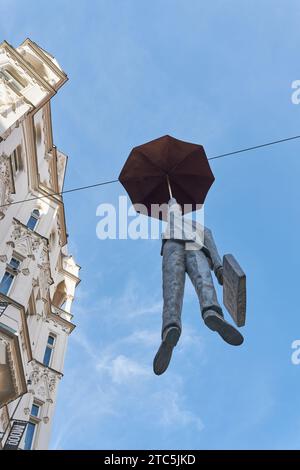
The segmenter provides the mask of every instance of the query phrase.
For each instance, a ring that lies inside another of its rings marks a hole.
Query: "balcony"
[[[24,394],[27,390],[22,360],[18,334],[11,328],[3,323],[0,323],[0,408],[4,405]]]
[[[73,317],[74,316],[70,313],[60,308],[53,305],[52,304],[51,310],[52,308],[52,313],[56,315],[69,322],[71,322]]]

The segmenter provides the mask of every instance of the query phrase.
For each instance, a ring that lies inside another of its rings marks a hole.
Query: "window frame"
[[[19,255],[14,252],[13,252],[10,260],[6,265],[6,267],[4,273],[0,282],[0,287],[2,283],[6,274],[11,277],[11,282],[6,292],[0,290],[0,294],[1,293],[7,296],[9,295],[16,279],[16,278],[20,271],[23,260],[23,258]],[[17,267],[16,267],[10,264],[13,259],[17,261],[19,263]]]
[[[4,295],[8,296],[13,284],[16,276],[6,269],[0,282],[0,293]],[[4,279],[7,277],[7,279],[10,279],[10,282],[7,288],[5,287],[4,289],[4,287],[8,281]],[[3,291],[2,289],[3,287]]]
[[[39,425],[41,421],[41,411],[43,404],[44,403],[34,400],[31,407],[30,417],[28,423],[24,439],[24,450],[33,450],[34,448],[36,437],[39,429]],[[27,434],[29,427],[29,425],[33,426],[33,433],[31,438],[30,447],[27,448],[25,447]],[[32,411],[34,406],[38,408],[38,414],[36,415],[32,414]]]
[[[41,406],[34,402],[32,405],[31,410],[31,416],[35,418],[39,418]],[[35,414],[33,413],[33,409],[34,407],[37,408],[37,414]]]
[[[28,220],[26,226],[29,230],[34,231],[35,231],[39,222],[41,215],[40,210],[36,208],[31,211],[31,212]],[[35,220],[35,224],[33,228],[29,226],[29,224],[31,220]],[[38,214],[38,215],[36,214],[37,212]]]
[[[34,443],[37,430],[38,423],[34,422],[30,417],[30,419],[27,424],[25,436],[24,441],[24,450],[32,450],[33,448]],[[33,432],[30,441],[28,448],[27,446],[27,437],[29,430],[32,426],[33,428]]]
[[[57,336],[55,333],[49,332],[43,358],[43,365],[50,368],[53,361],[54,351],[56,346],[57,340]],[[48,363],[46,363],[45,359],[47,351],[48,350],[50,350],[50,355]],[[53,344],[51,344],[49,343],[49,339],[50,337],[53,338]]]

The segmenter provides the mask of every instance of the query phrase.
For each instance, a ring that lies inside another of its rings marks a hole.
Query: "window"
[[[31,414],[30,419],[27,425],[26,433],[25,437],[24,450],[31,450],[33,445],[33,442],[37,427],[38,427],[39,421],[37,418],[39,417],[40,410],[40,406],[35,403],[33,403],[31,411]]]
[[[9,268],[10,266],[13,270],[17,270],[19,268],[20,264],[20,260],[16,259],[17,258],[12,257],[10,262],[9,264]]]
[[[48,367],[50,364],[52,358],[55,345],[55,337],[53,334],[49,334],[47,343],[44,356],[43,363],[44,365]]]
[[[18,273],[18,271],[21,261],[14,257],[12,257],[10,261],[11,262],[7,264],[7,267],[0,284],[0,293],[7,295],[10,289],[15,277]]]
[[[38,405],[34,404],[32,405],[31,416],[33,416],[38,417],[40,408]]]
[[[15,276],[7,271],[5,272],[0,284],[0,291],[1,293],[6,295],[8,292],[11,286]]]
[[[34,209],[31,214],[29,219],[27,223],[27,227],[32,230],[34,230],[36,226],[40,216],[39,210],[35,209]]]
[[[20,145],[16,147],[16,148],[13,152],[10,157],[11,159],[12,170],[14,177],[22,168],[22,152],[21,145]]]

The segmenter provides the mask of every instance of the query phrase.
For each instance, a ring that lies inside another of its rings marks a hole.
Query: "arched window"
[[[36,226],[40,216],[40,214],[39,210],[35,209],[34,209],[31,214],[29,219],[27,223],[27,227],[32,230],[34,230]]]

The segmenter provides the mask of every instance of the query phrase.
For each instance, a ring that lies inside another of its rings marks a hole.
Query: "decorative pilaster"
[[[3,219],[8,208],[8,206],[13,200],[11,195],[14,190],[14,185],[11,170],[10,158],[4,153],[0,157],[0,220]]]

